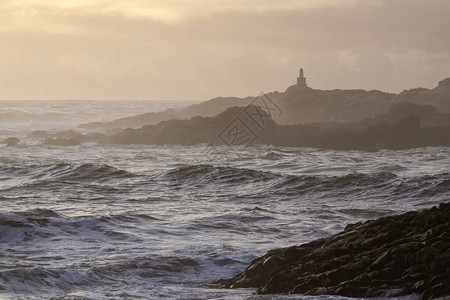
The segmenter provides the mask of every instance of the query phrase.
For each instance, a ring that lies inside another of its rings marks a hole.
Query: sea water
[[[245,269],[252,259],[273,248],[296,245],[339,232],[346,224],[429,207],[450,199],[450,148],[432,147],[398,151],[336,151],[305,148],[284,148],[261,145],[233,148],[219,145],[210,152],[204,144],[192,146],[109,145],[87,143],[73,147],[48,146],[26,136],[36,129],[52,132],[76,128],[81,122],[104,121],[149,111],[159,111],[171,107],[176,109],[186,106],[186,102],[124,101],[11,101],[0,103],[0,141],[13,135],[22,140],[17,147],[0,146],[0,299],[298,299],[300,296],[256,296],[253,289],[217,289],[211,283],[221,278],[228,278]],[[321,296],[302,299],[345,299],[337,296]]]

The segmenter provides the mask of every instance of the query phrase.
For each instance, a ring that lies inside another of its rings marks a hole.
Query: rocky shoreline
[[[217,282],[222,288],[257,288],[257,294],[274,294],[337,295],[351,297],[391,297],[416,294],[422,299],[431,299],[450,296],[450,201],[427,210],[410,212],[349,225],[341,232],[328,238],[320,239],[303,245],[271,250],[262,256],[253,260],[247,269],[230,279],[224,279]]]

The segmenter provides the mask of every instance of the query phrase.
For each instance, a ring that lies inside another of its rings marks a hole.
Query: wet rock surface
[[[390,297],[417,294],[423,299],[431,299],[450,295],[450,203],[445,203],[427,210],[407,213],[349,225],[341,232],[331,237],[314,241],[303,245],[271,250],[261,257],[254,260],[246,270],[230,279],[221,280],[217,283],[226,288],[257,288],[259,294],[285,293],[311,295],[338,295],[350,297]]]

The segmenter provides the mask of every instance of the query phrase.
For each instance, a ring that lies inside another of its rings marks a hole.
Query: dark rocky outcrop
[[[12,147],[17,146],[20,141],[18,138],[14,137],[10,137],[6,139],[5,139],[3,143],[6,144],[7,147]]]
[[[219,138],[221,133],[232,125],[234,119],[239,118],[245,122],[255,132],[256,130],[255,125],[251,124],[251,121],[241,107],[232,107],[214,117],[203,117],[197,116],[189,120],[173,120],[162,122],[156,125],[148,125],[138,129],[125,129],[120,133],[111,137],[110,140],[112,143],[123,144],[154,144],[158,145],[175,144],[190,145],[213,142],[216,144],[223,144],[224,142]],[[269,119],[267,124],[273,127],[277,126],[273,120]]]
[[[348,123],[318,123],[291,125],[281,125],[276,123],[273,118],[277,114],[269,114],[263,105],[249,105],[245,107],[232,107],[214,117],[205,117],[197,116],[187,120],[174,119],[153,125],[147,125],[137,129],[130,128],[109,130],[108,134],[95,133],[83,134],[71,130],[52,134],[39,131],[31,133],[28,137],[41,138],[48,138],[47,144],[64,144],[63,140],[53,141],[53,139],[65,139],[76,140],[80,142],[94,142],[120,144],[182,145],[192,145],[201,143],[218,145],[225,144],[232,146],[255,144],[261,144],[292,147],[310,147],[327,149],[376,151],[382,149],[406,149],[431,146],[450,146],[450,114],[438,113],[436,107],[406,102],[391,105],[387,112],[361,121]],[[303,93],[310,93],[308,89]]]
[[[259,111],[264,114],[262,107],[249,105],[245,108],[237,107],[230,108],[215,117],[195,117],[189,120],[173,120],[145,126],[139,129],[127,129],[109,138],[110,142],[120,144],[154,144],[158,145],[173,144],[191,145],[201,143],[227,144],[229,142],[224,137],[224,133],[229,130],[232,135],[236,124],[240,124],[239,131],[245,130],[248,134],[241,136],[241,140],[252,139],[253,144],[269,144],[277,146],[312,147],[319,148],[348,150],[353,149],[371,150],[386,149],[404,149],[429,146],[450,146],[450,114],[437,114],[433,107],[414,104],[402,103],[392,107],[392,112],[375,118],[349,124],[321,123],[298,125],[279,125],[267,114],[261,119],[252,117],[252,112]],[[239,140],[235,143],[230,141],[229,146],[240,145]],[[401,107],[403,112],[399,113],[397,107]],[[257,122],[264,121],[263,127]],[[422,126],[425,122],[430,126]]]
[[[264,255],[252,261],[247,269],[232,278],[218,281],[219,285],[226,288],[256,288],[259,294],[283,293],[313,295],[340,295],[350,297],[389,297],[416,294],[421,295],[421,299],[430,299],[450,295],[450,202],[427,210],[407,213],[349,225],[341,232],[333,236],[301,245],[271,250]]]

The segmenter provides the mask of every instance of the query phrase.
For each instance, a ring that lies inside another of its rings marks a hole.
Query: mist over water
[[[196,102],[176,101],[78,101],[74,100],[44,101],[33,101],[0,101],[0,139],[11,135],[21,138],[25,136],[34,130],[45,130],[51,132],[74,129],[79,125],[86,122],[99,121],[110,121],[114,119],[136,115],[143,112],[152,111],[156,112],[165,110],[168,108],[180,109]]]
[[[232,149],[220,145],[212,151],[205,151],[206,145],[186,146],[103,145],[88,143],[74,147],[40,146],[25,137],[35,129],[54,131],[72,129],[82,122],[104,120],[172,107],[180,107],[186,103],[114,102],[34,102],[30,105],[19,102],[2,102],[1,116],[8,114],[33,114],[36,118],[26,123],[18,118],[0,119],[0,140],[13,135],[22,139],[18,147],[0,147],[0,298],[105,299],[135,298],[140,299],[298,299],[298,296],[252,296],[253,289],[219,290],[209,285],[213,281],[242,271],[252,259],[270,249],[303,243],[341,231],[346,224],[433,206],[450,198],[450,148],[431,147],[410,150],[373,152],[320,150],[309,148],[282,148],[267,146],[253,146]],[[321,296],[304,299],[342,299],[342,297]]]

